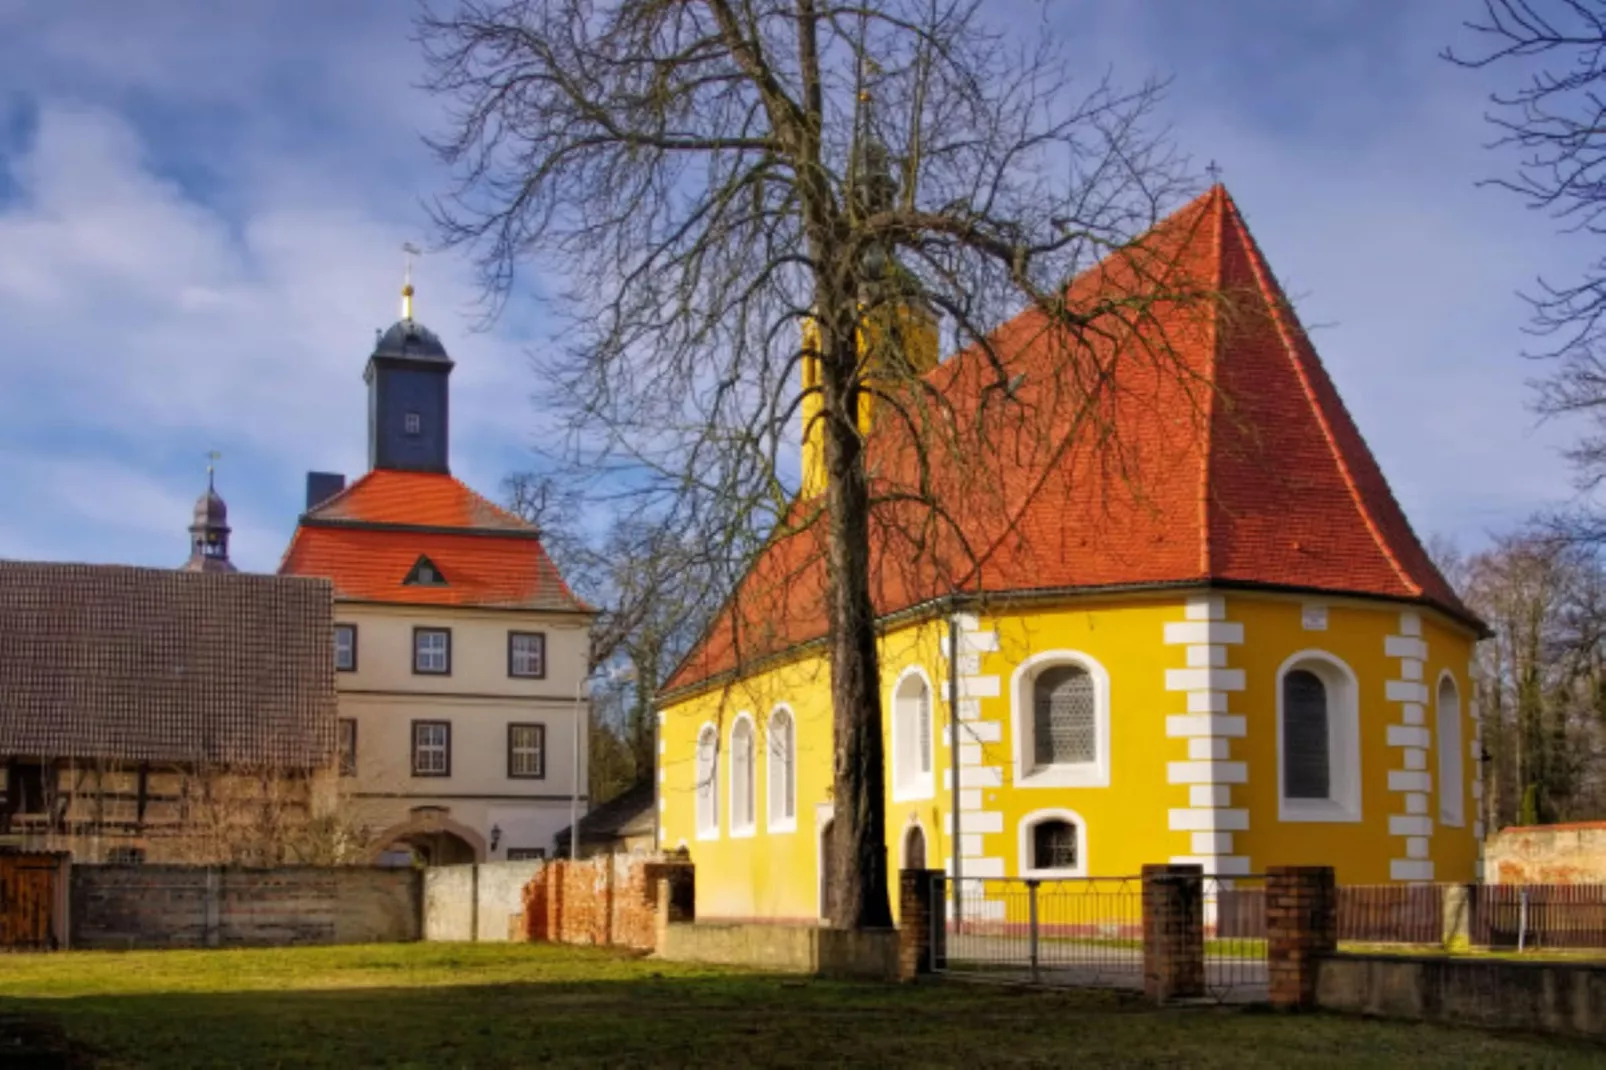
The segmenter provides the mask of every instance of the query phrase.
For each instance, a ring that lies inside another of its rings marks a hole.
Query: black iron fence
[[[953,883],[939,876],[947,903],[945,931],[933,934],[934,943],[943,948],[938,967],[941,972],[978,979],[1076,987],[1105,987],[1140,990],[1144,987],[1143,883],[1141,877],[1039,878],[966,878]],[[1264,879],[1258,875],[1229,878],[1204,877],[1202,883],[1204,988],[1206,996],[1222,1000],[1264,1000],[1267,980]]]

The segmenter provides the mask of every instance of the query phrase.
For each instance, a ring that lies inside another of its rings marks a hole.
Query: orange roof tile
[[[1483,626],[1456,596],[1424,552],[1226,190],[1218,185],[1168,218],[1132,247],[1079,277],[1068,291],[1072,309],[1108,301],[1142,309],[1111,330],[1078,339],[1075,362],[1042,313],[1030,309],[997,330],[990,341],[1010,378],[1024,372],[1020,411],[1040,413],[1036,420],[1001,421],[987,436],[992,464],[945,463],[942,444],[926,443],[930,483],[949,520],[933,526],[923,508],[878,506],[872,524],[873,596],[882,615],[953,593],[1053,592],[1203,584],[1261,586],[1382,597],[1432,605],[1477,629]],[[824,523],[773,540],[713,625],[666,686],[672,691],[825,634]],[[1001,374],[974,347],[938,366],[927,380],[969,427],[988,416]],[[906,422],[888,420],[873,431],[867,448],[873,493],[885,499],[919,486],[918,457]],[[795,514],[818,505],[798,502]]]
[[[337,598],[410,604],[590,611],[570,591],[539,541],[537,528],[497,506],[449,475],[375,469],[302,517],[278,571],[282,574],[326,577],[333,581]],[[407,585],[403,583],[420,556],[427,556],[447,582],[442,585]]]

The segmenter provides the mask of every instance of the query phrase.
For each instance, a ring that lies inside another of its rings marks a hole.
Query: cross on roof
[[[1222,171],[1222,169],[1216,161],[1212,160],[1207,167],[1206,170],[1210,177],[1212,185],[1219,184]]]

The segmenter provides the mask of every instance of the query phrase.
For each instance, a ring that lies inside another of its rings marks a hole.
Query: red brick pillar
[[[899,950],[899,975],[902,980],[912,980],[919,975],[933,973],[941,960],[945,914],[943,891],[945,877],[943,870],[905,869],[900,871]]]
[[[1203,900],[1203,871],[1200,865],[1144,865],[1142,871],[1144,994],[1158,1002],[1205,995]]]
[[[1333,868],[1329,867],[1272,866],[1267,869],[1266,902],[1269,996],[1272,1006],[1288,1009],[1312,1007],[1315,1003],[1317,972],[1320,959],[1336,951],[1337,919],[1337,899]]]

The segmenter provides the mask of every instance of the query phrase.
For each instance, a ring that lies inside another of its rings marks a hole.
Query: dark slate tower
[[[190,528],[191,555],[180,570],[196,572],[237,572],[228,557],[228,542],[231,529],[227,522],[227,506],[215,490],[213,463],[208,463],[208,488],[196,503]],[[210,460],[215,461],[217,454],[209,455]]]
[[[412,288],[410,272],[402,291],[402,318],[381,334],[363,375],[369,390],[369,468],[448,473],[448,427],[449,375],[454,365],[437,336],[412,318]]]

